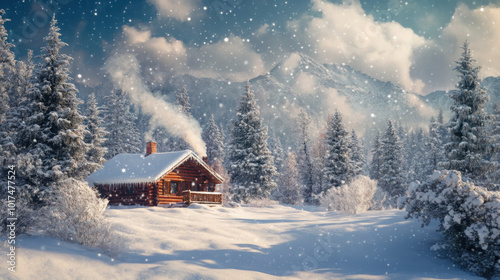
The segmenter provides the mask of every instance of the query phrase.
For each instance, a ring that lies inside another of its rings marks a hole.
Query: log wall
[[[192,191],[207,191],[211,192],[215,191],[215,183],[210,181],[199,169],[196,162],[189,160],[182,164],[173,171],[165,175],[154,183],[115,184],[95,184],[103,198],[108,198],[111,205],[145,205],[149,206],[179,202],[183,202],[183,191],[191,190]],[[176,193],[170,194],[170,182],[178,182],[178,188]],[[164,188],[166,193],[163,193]]]

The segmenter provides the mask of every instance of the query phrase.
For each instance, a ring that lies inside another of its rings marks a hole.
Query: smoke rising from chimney
[[[163,126],[168,132],[184,140],[201,156],[206,156],[206,146],[201,137],[202,129],[198,122],[192,117],[186,115],[176,106],[169,103],[162,99],[155,97],[144,84],[141,79],[139,63],[134,55],[126,54],[116,55],[108,59],[106,63],[106,70],[111,76],[114,86],[119,88],[128,93],[132,102],[140,106],[144,112],[152,117],[151,121],[155,124]]]

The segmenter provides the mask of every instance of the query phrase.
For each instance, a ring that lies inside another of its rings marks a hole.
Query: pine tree
[[[5,122],[1,124],[0,141],[2,153],[0,157],[4,159],[0,161],[5,166],[15,164],[17,154],[18,152],[17,141],[19,129],[19,124],[23,123],[28,111],[27,104],[27,91],[32,85],[31,80],[34,66],[31,60],[32,56],[32,51],[29,51],[27,61],[16,61],[16,74],[10,78],[12,85],[9,96],[9,107],[11,108],[7,113]]]
[[[277,182],[278,184],[278,197],[279,201],[285,204],[297,204],[301,202],[302,198],[300,181],[297,163],[297,159],[295,153],[291,152],[287,152],[287,155],[280,174],[279,174]]]
[[[431,175],[436,170],[440,170],[439,163],[445,159],[443,150],[444,151],[442,135],[441,131],[442,124],[438,121],[436,121],[433,116],[430,121],[429,128],[429,135],[428,140],[426,143],[426,157],[425,155],[426,160],[425,175]],[[441,116],[442,121],[442,113]],[[440,117],[437,118],[440,119]]]
[[[107,152],[106,148],[103,146],[106,139],[107,132],[105,131],[102,125],[102,119],[100,115],[100,109],[95,98],[95,94],[93,92],[89,98],[87,106],[87,115],[86,122],[88,133],[86,136],[86,141],[89,145],[89,149],[87,153],[87,160],[89,164],[88,169],[88,173],[90,174],[97,170],[101,168],[105,161],[106,161],[104,157]]]
[[[492,161],[495,166],[495,170],[489,178],[489,182],[493,184],[490,190],[500,190],[500,104],[496,103],[493,108],[492,120],[490,129],[492,137],[492,140],[494,144],[494,149],[493,147],[494,152],[492,157]]]
[[[247,83],[243,97],[237,109],[236,118],[231,121],[231,133],[229,149],[229,173],[231,177],[233,199],[238,202],[240,201],[247,202],[252,198],[265,198],[269,197],[271,191],[276,188],[276,184],[273,180],[273,177],[276,173],[272,155],[268,148],[267,143],[268,138],[267,127],[262,125],[262,120],[260,116],[259,108],[254,97],[254,93],[250,89],[250,85]]]
[[[274,159],[274,163],[277,169],[277,174],[281,173],[282,168],[284,168],[285,160],[285,152],[284,152],[282,144],[279,138],[274,134],[272,134],[272,135],[269,139],[269,148],[272,154]]]
[[[298,168],[299,175],[303,189],[303,195],[305,203],[313,203],[314,199],[314,192],[313,185],[314,187],[313,174],[313,166],[311,160],[311,148],[309,132],[309,126],[311,121],[309,117],[305,111],[301,110],[298,116],[297,121],[297,131],[298,137],[297,144],[298,150],[297,154]]]
[[[4,26],[6,22],[11,21],[2,17],[6,12],[2,9],[0,12],[0,124],[4,123],[6,119],[6,115],[9,108],[9,95],[12,89],[13,85],[11,81],[14,77],[15,73],[15,58],[14,53],[10,50],[14,45],[8,42],[8,35],[7,31]]]
[[[186,87],[184,86],[182,90],[176,93],[176,102],[175,104],[180,107],[182,112],[188,116],[191,116],[191,111],[190,113],[191,108],[190,104],[190,100]]]
[[[24,123],[21,127],[18,141],[23,153],[18,160],[18,164],[23,166],[24,177],[33,188],[34,200],[42,199],[50,185],[70,177],[80,180],[84,179],[85,173],[87,145],[84,141],[85,129],[83,122],[84,118],[78,111],[78,106],[82,102],[76,97],[77,90],[73,84],[69,82],[70,78],[68,74],[71,57],[60,53],[60,49],[68,44],[61,41],[57,22],[54,17],[51,22],[48,36],[44,38],[46,46],[42,48],[42,53],[39,57],[42,63],[37,66],[33,85],[28,92],[28,106],[29,111]]]
[[[213,114],[212,114],[208,123],[205,127],[202,134],[202,138],[206,144],[207,150],[207,154],[208,164],[212,166],[218,165],[223,166],[225,157],[225,147],[222,134],[219,129],[215,122]]]
[[[319,138],[313,144],[311,150],[311,161],[312,179],[313,183],[312,188],[312,196],[309,203],[315,205],[319,205],[320,201],[320,196],[323,190],[325,180],[325,176],[323,174],[324,166],[325,162],[324,158],[326,153],[325,136],[324,134],[320,134]]]
[[[163,142],[162,149],[164,146],[164,150],[168,152],[173,151],[185,150],[189,149],[193,150],[193,148],[183,139],[173,135],[165,130],[162,133],[165,135],[162,142]],[[189,101],[189,96],[186,87],[182,87],[184,88],[176,93],[176,100],[175,104],[179,107],[182,113],[189,117],[193,117],[192,116],[190,111],[191,109]],[[176,129],[182,129],[181,127]]]
[[[443,145],[448,142],[448,136],[449,138],[448,130],[445,123],[444,122],[443,111],[442,107],[440,107],[437,119],[437,123],[439,124],[438,131],[439,129],[440,136],[443,142]]]
[[[13,147],[11,138],[12,134],[12,129],[10,126],[15,124],[7,120],[8,114],[17,109],[16,107],[9,111],[11,97],[13,93],[14,84],[13,81],[16,77],[16,70],[15,65],[16,63],[14,54],[10,49],[15,46],[8,42],[7,31],[4,26],[6,22],[11,20],[3,18],[5,11],[0,9],[0,165],[5,167],[7,163],[6,161],[12,157],[12,151]]]
[[[353,178],[364,173],[364,168],[365,162],[364,158],[363,149],[360,143],[354,130],[352,130],[350,137],[349,146],[350,152],[351,150],[350,156],[352,168],[352,172],[351,177]]]
[[[392,121],[389,121],[387,129],[381,141],[381,160],[380,173],[381,177],[379,178],[378,185],[382,190],[388,193],[391,197],[396,198],[405,194],[404,178],[402,172],[403,162],[402,158],[403,148],[399,140],[399,138],[394,128]]]
[[[370,178],[375,180],[379,180],[382,176],[381,172],[382,160],[382,143],[380,137],[380,131],[377,131],[377,133],[374,140],[372,151],[372,157],[370,165]]]
[[[405,158],[407,161],[403,168],[408,173],[406,181],[408,183],[418,180],[422,180],[425,176],[426,168],[426,153],[425,148],[427,140],[421,128],[416,131],[412,131],[408,137],[409,141],[407,142],[406,151],[406,156]]]
[[[349,184],[353,177],[353,168],[350,156],[351,156],[351,151],[349,147],[350,143],[348,134],[342,122],[342,116],[337,110],[333,117],[330,117],[327,126],[327,131],[324,140],[326,152],[324,159],[323,173],[324,179],[322,191],[324,192],[333,187],[339,187],[345,184]]]
[[[110,95],[106,97],[106,105],[103,109],[105,130],[109,133],[107,139],[104,145],[107,149],[106,159],[110,159],[116,155],[123,153],[140,153],[142,150],[142,138],[135,124],[136,117],[130,110],[130,104],[125,92],[121,90],[113,90]]]
[[[157,126],[153,128],[152,129],[152,140],[157,143],[157,151],[160,152],[167,152],[171,151],[169,147],[170,134],[168,132],[163,126]],[[152,123],[149,124],[152,125]]]
[[[459,74],[459,80],[456,90],[450,91],[449,96],[454,102],[451,108],[453,115],[448,125],[450,136],[449,142],[445,144],[446,154],[447,159],[440,165],[446,169],[451,169],[460,171],[465,176],[476,181],[481,182],[492,172],[492,164],[487,158],[491,148],[491,140],[488,134],[485,130],[488,124],[488,118],[485,108],[485,104],[488,99],[485,88],[480,85],[481,81],[478,76],[481,67],[474,67],[475,61],[472,57],[468,42],[464,42],[462,56],[456,63],[455,69]]]
[[[32,86],[32,82],[33,74],[35,66],[32,60],[33,56],[33,51],[29,50],[26,61],[16,61],[16,74],[14,80],[14,87],[11,95],[9,99],[9,106],[13,108],[21,108],[26,101],[27,97],[27,92]],[[15,109],[17,119],[22,119],[22,118],[26,112],[19,112],[19,109]]]

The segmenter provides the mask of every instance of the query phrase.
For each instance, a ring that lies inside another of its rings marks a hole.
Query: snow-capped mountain
[[[404,91],[400,86],[379,80],[345,65],[318,63],[306,55],[296,53],[274,66],[268,73],[254,78],[249,81],[258,101],[264,121],[276,135],[281,135],[282,140],[288,145],[292,144],[287,136],[294,132],[295,119],[302,108],[315,120],[315,128],[321,127],[328,116],[338,110],[343,113],[345,122],[360,133],[370,133],[375,129],[383,129],[389,118],[410,126],[417,125],[426,125],[432,115],[436,115],[439,107],[448,108],[451,100],[442,92],[434,92],[426,96],[422,96]],[[154,89],[170,102],[175,102],[175,92],[186,86],[189,93],[193,116],[203,125],[213,113],[216,121],[225,127],[234,116],[236,108],[245,87],[245,82],[224,81],[208,78],[199,78],[189,75],[169,77],[161,88]],[[500,101],[500,78],[488,77],[482,83],[492,92],[497,92],[495,99]],[[80,89],[83,95],[87,90]],[[108,90],[101,94],[107,94]]]
[[[323,65],[316,62],[311,58],[302,54],[292,54],[290,57],[280,62],[266,74],[257,77],[249,81],[259,103],[262,115],[269,126],[277,134],[288,134],[293,132],[296,117],[301,108],[305,110],[321,125],[329,115],[338,110],[342,112],[346,121],[351,123],[350,127],[362,132],[367,129],[384,127],[387,119],[391,118],[409,124],[415,124],[426,122],[430,117],[426,107],[416,95],[404,91],[401,87],[389,82],[384,82],[373,78],[346,65]],[[198,78],[188,75],[172,77],[161,90],[168,100],[173,101],[175,91],[185,86],[190,94],[193,115],[203,123],[213,113],[217,122],[225,124],[233,117],[235,109],[244,90],[245,82],[238,82],[222,81],[206,78]]]

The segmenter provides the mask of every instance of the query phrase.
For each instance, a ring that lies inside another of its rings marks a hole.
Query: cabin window
[[[179,182],[171,182],[170,185],[170,194],[176,194],[178,190],[178,188]]]

